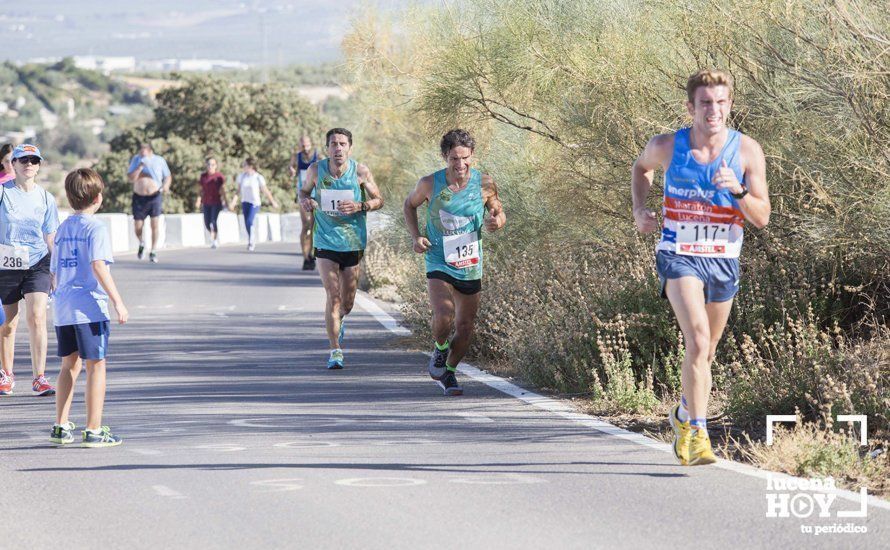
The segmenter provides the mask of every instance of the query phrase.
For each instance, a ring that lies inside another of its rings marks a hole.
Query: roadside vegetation
[[[509,219],[504,232],[486,236],[485,296],[473,352],[476,360],[559,394],[582,396],[598,414],[652,416],[678,398],[682,344],[668,303],[658,298],[653,253],[656,237],[636,235],[630,213],[629,168],[650,136],[688,125],[683,88],[687,76],[703,66],[725,68],[736,77],[736,99],[731,124],[764,145],[774,214],[766,230],[746,229],[741,287],[714,369],[714,416],[722,418],[741,445],[727,444],[725,453],[794,473],[829,472],[887,495],[887,442],[890,438],[890,148],[889,12],[885,5],[859,0],[743,0],[730,4],[713,0],[676,0],[628,2],[536,0],[477,0],[452,2],[392,16],[366,12],[344,42],[354,86],[358,149],[376,174],[395,224],[368,252],[366,282],[377,293],[401,298],[406,319],[426,346],[429,314],[420,257],[412,253],[401,219],[401,201],[420,176],[440,168],[437,140],[449,127],[466,127],[477,136],[480,167],[498,180]],[[765,414],[795,414],[807,421],[784,440],[791,448],[761,444]],[[862,449],[831,420],[839,414],[868,414],[870,449]],[[661,181],[657,181],[649,206],[660,207]]]

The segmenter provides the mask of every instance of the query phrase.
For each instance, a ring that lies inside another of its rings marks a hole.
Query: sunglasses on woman
[[[41,158],[34,156],[25,156],[27,157],[22,157],[14,160],[24,165],[39,165],[41,162]]]

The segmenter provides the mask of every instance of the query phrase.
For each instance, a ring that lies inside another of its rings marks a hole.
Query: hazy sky
[[[371,3],[383,9],[397,9],[416,2],[427,3],[432,0],[252,0],[151,0],[123,2],[116,0],[43,0],[19,3],[4,0],[0,6],[0,35],[5,46],[0,54],[0,60],[24,61],[32,58],[83,55],[134,56],[140,59],[189,58],[227,59],[257,65],[265,61],[270,64],[309,63],[332,60],[338,58],[340,42],[358,8]]]

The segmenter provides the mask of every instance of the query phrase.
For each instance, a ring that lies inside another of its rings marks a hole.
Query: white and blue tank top
[[[741,132],[730,129],[725,143],[718,157],[712,162],[705,164],[698,162],[693,156],[690,143],[690,127],[675,132],[672,160],[665,174],[662,238],[656,247],[656,251],[668,251],[683,255],[719,258],[738,258],[742,247],[744,216],[737,203],[728,190],[718,190],[712,182],[713,177],[720,169],[724,160],[734,172],[740,183],[745,184],[740,156]]]

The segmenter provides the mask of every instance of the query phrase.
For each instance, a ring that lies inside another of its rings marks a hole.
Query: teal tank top
[[[358,163],[350,158],[346,172],[339,178],[334,178],[329,171],[329,159],[317,161],[318,173],[317,184],[313,190],[313,197],[319,206],[314,215],[313,244],[314,248],[342,252],[365,250],[367,241],[366,213],[360,212],[350,215],[344,215],[337,211],[337,204],[342,200],[363,201],[363,190],[360,185],[357,174]]]
[[[425,253],[426,272],[440,271],[459,280],[481,280],[483,272],[481,236],[484,214],[484,205],[481,186],[481,172],[472,168],[467,186],[456,194],[449,189],[444,170],[434,173],[434,188],[429,202],[426,233],[432,247]]]

